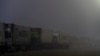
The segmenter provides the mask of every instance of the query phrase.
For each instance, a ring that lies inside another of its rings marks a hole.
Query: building
[[[1,23],[0,26],[0,45],[3,45],[4,46],[4,50],[6,46],[6,51],[15,51],[19,50],[17,51],[24,50],[28,50],[41,49],[45,49],[48,48],[46,49],[52,48],[50,49],[59,48],[63,48],[60,46],[67,45],[68,45],[68,41],[65,39],[67,38],[65,34],[57,31],[49,30],[51,29],[36,28],[27,27],[18,25],[12,24]]]
[[[5,38],[4,31],[4,23],[0,23],[0,45],[3,45],[4,41],[5,43],[5,39],[4,36]]]
[[[13,40],[13,44],[18,45],[28,45],[30,42],[30,28],[28,27],[18,25],[14,25]]]

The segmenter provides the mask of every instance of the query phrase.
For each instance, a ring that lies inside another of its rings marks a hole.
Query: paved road
[[[43,50],[39,51],[31,51],[23,52],[11,53],[3,55],[1,56],[100,56],[100,51],[89,51],[85,52],[81,51],[82,52],[75,51],[61,50]]]

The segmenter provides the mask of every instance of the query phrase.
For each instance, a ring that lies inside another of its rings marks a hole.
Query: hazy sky
[[[84,40],[86,41],[82,40],[88,37],[84,37],[79,41],[84,41],[85,43],[84,47],[85,46],[89,48],[86,49],[89,49],[91,47],[92,50],[94,47],[98,49],[99,47],[100,49],[100,0],[2,0],[3,2],[1,7],[3,7],[1,11],[2,11],[2,17],[0,13],[1,18],[0,21],[11,23],[15,23],[15,24],[28,26],[35,27],[39,27],[52,29],[61,31],[69,33],[73,35],[80,36],[90,36],[89,40]]]
[[[100,36],[100,27],[99,23],[100,19],[99,20],[100,16],[99,17],[100,13],[100,6],[99,2],[100,2],[99,0],[8,0],[10,1],[6,1],[6,11],[5,9],[6,17],[5,15],[6,20],[4,21],[9,22],[11,22],[17,24],[29,26],[36,27],[49,28],[61,31],[67,32],[75,35],[84,36],[96,36],[96,37]]]

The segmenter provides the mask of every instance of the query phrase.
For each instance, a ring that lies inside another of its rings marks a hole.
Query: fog
[[[5,8],[7,9],[3,10],[6,12],[2,12],[5,14],[0,18],[5,18],[2,21],[10,23],[15,23],[15,24],[28,26],[35,27],[48,28],[61,31],[69,33],[73,35],[80,36],[87,36],[91,38],[89,39],[93,39],[93,40],[92,44],[93,43],[98,40],[99,42],[100,38],[99,39],[100,35],[100,21],[99,23],[100,19],[99,20],[100,16],[100,1],[98,0],[8,0],[10,1],[5,1],[6,5]],[[97,45],[99,48],[99,43]]]

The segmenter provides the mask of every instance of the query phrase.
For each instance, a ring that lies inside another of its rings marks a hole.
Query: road
[[[62,50],[46,50],[36,51],[32,51],[20,52],[22,51],[14,53],[9,53],[1,56],[100,56],[100,51],[84,51],[86,52],[82,51],[69,51],[64,49]]]

